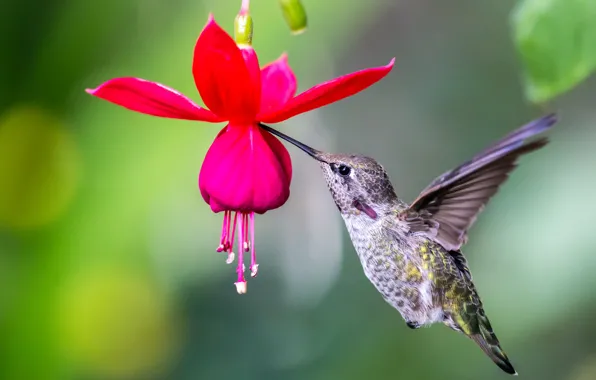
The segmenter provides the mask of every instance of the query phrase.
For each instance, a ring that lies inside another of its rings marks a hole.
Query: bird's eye
[[[339,165],[338,170],[339,174],[343,176],[347,176],[350,174],[351,170],[352,169],[348,166],[344,165]]]

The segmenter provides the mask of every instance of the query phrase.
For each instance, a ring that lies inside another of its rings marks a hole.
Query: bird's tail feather
[[[485,316],[479,316],[479,333],[469,335],[471,339],[476,342],[479,346],[491,360],[505,372],[512,375],[517,375],[517,373],[513,367],[507,356],[501,347],[499,342],[491,327],[490,323]]]

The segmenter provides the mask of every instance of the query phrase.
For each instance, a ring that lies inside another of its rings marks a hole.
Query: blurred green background
[[[236,295],[234,267],[225,265],[225,254],[215,254],[222,217],[211,213],[198,192],[196,180],[204,154],[220,126],[142,116],[85,94],[84,90],[116,76],[135,76],[164,83],[200,101],[191,74],[192,49],[210,11],[229,32],[240,2],[235,0],[5,0],[0,15],[0,380],[220,379],[499,379],[507,377],[470,341],[440,325],[412,332],[367,281],[315,163],[291,146],[294,161],[293,195],[285,206],[257,218],[257,248],[261,265],[258,279],[249,280],[247,296]],[[319,149],[370,154],[386,166],[400,196],[411,201],[435,176],[471,157],[487,144],[544,112],[524,102],[520,66],[511,39],[508,17],[515,1],[437,0],[303,1],[309,15],[309,32],[291,37],[275,0],[254,0],[251,5],[255,26],[254,44],[263,65],[287,51],[302,90],[332,77],[396,59],[396,66],[388,78],[358,96],[277,125],[285,132]],[[492,324],[521,377],[528,379],[596,379],[596,236],[594,230],[596,171],[596,81],[590,80],[550,105],[562,117],[548,148],[528,156],[476,223],[465,250]]]

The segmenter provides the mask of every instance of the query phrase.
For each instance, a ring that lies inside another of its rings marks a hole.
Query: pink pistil
[[[244,250],[242,247],[246,234],[244,226],[244,221],[246,214],[241,213],[241,220],[238,220],[238,262],[236,272],[237,270],[237,281],[235,284],[237,288],[237,293],[242,294],[246,292],[246,281],[244,277],[244,273],[245,267],[244,268],[243,258]]]

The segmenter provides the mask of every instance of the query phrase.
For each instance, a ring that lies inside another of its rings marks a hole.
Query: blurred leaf
[[[515,43],[525,66],[526,97],[532,102],[539,103],[547,101],[558,95],[571,89],[589,76],[596,67],[596,1],[590,0],[525,0],[520,2],[512,15],[512,23]]]
[[[143,378],[149,374],[154,375],[168,369],[177,351],[180,336],[178,333],[179,325],[174,317],[164,296],[150,279],[128,272],[114,273],[104,270],[97,273],[77,276],[66,288],[59,308],[62,342],[65,351],[70,359],[93,373],[100,374],[102,379],[115,378]]]
[[[49,0],[45,1],[33,0],[24,0],[20,1],[3,1],[0,16],[0,54],[5,54],[0,61],[0,107],[3,108],[19,102],[18,95],[22,90],[22,83],[30,79],[32,67],[37,63],[35,57],[39,48],[43,46],[46,41],[46,29],[53,19],[57,8],[64,0]],[[35,87],[35,93],[39,92],[39,87]]]
[[[73,87],[84,86],[81,82],[93,69],[102,67],[110,63],[113,55],[123,50],[127,51],[141,32],[138,27],[139,21],[140,2],[135,1],[106,0],[98,2],[81,2],[77,0],[63,0],[59,6],[53,9],[53,16],[48,22],[47,26],[40,35],[41,43],[29,59],[27,74],[18,89],[18,97],[24,101],[35,101],[57,110],[72,110],[65,107],[72,107],[73,93],[81,96]],[[163,18],[168,14],[162,12]]]
[[[63,127],[62,122],[50,114],[34,107],[19,107],[11,110],[0,122],[0,179],[2,183],[0,190],[0,225],[16,228],[31,228],[47,224],[57,219],[72,199],[78,182],[79,172],[79,152],[74,140]]]
[[[577,366],[572,374],[569,378],[569,380],[590,380],[596,378],[596,355],[591,355]]]

